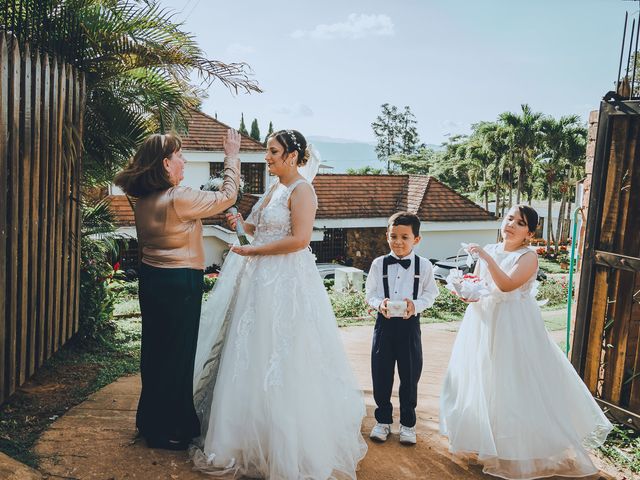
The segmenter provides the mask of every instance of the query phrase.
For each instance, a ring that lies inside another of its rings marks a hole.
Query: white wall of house
[[[476,243],[481,245],[485,245],[491,243],[496,243],[497,239],[499,224],[493,226],[487,225],[482,229],[464,229],[464,222],[456,222],[459,229],[427,230],[421,230],[422,240],[415,249],[417,254],[430,259],[442,259],[457,255],[458,251],[461,247],[461,243]]]

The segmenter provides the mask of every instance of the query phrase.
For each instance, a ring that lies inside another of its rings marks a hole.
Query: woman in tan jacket
[[[194,360],[200,316],[203,284],[204,254],[201,219],[223,211],[235,203],[240,179],[240,162],[238,156],[240,145],[240,134],[230,129],[224,143],[225,156],[223,185],[218,192],[201,191],[181,186],[186,161],[182,155],[180,138],[174,134],[152,135],[145,140],[127,167],[116,175],[115,182],[126,194],[136,199],[134,209],[138,241],[141,257],[139,296],[142,319],[141,371],[142,389],[137,412],[136,425],[141,436],[145,438],[149,447],[178,450],[185,449],[192,438],[200,434],[199,422],[193,405],[192,386]]]

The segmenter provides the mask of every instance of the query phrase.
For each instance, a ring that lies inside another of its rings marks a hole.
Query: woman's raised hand
[[[242,215],[243,214],[238,213],[234,215],[234,214],[230,213],[226,213],[226,219],[231,229],[235,231],[237,226],[237,222],[240,221],[244,226],[244,221]]]
[[[229,129],[225,138],[223,138],[223,145],[226,158],[227,157],[237,157],[239,153],[241,141],[241,135],[234,129]]]

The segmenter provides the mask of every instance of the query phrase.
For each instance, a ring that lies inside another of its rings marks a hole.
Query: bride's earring
[[[290,166],[292,166],[293,168],[294,164],[294,160],[293,159],[289,162]]]

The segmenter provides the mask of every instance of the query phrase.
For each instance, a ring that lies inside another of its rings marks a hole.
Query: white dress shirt
[[[406,270],[399,264],[388,265],[389,300],[395,300],[412,299],[415,307],[415,313],[418,314],[433,305],[439,291],[433,275],[432,265],[427,259],[420,257],[420,277],[418,287],[417,299],[413,300],[413,292],[416,254],[412,251],[406,258],[412,260],[410,265]],[[383,260],[386,255],[377,258],[373,261],[366,280],[366,299],[368,304],[377,310],[385,298],[383,282]],[[394,257],[398,258],[395,254],[391,253]]]

